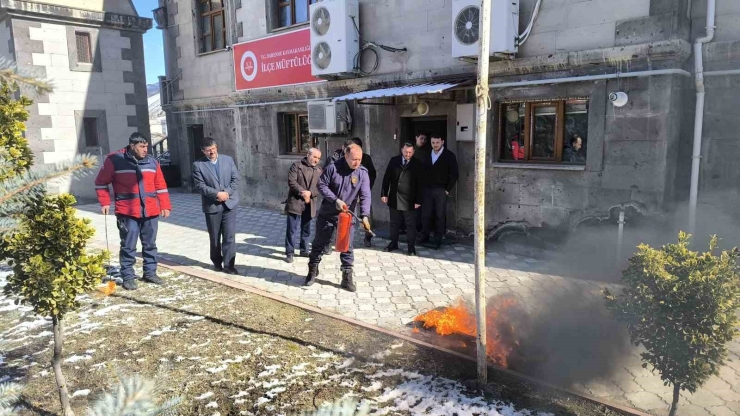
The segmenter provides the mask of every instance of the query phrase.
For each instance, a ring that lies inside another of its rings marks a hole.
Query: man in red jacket
[[[169,217],[171,205],[167,188],[159,163],[153,158],[147,155],[148,149],[148,140],[138,132],[132,134],[129,139],[129,146],[107,156],[102,167],[95,180],[96,191],[103,215],[109,215],[111,199],[109,185],[112,184],[115,197],[115,212],[121,241],[120,260],[123,288],[134,291],[137,287],[133,267],[135,263],[136,248],[139,237],[142,243],[143,265],[143,280],[156,284],[163,284],[162,279],[157,276],[157,255],[156,238],[159,216]]]

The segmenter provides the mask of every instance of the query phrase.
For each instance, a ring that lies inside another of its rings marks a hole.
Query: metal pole
[[[625,212],[623,209],[619,211],[618,229],[617,256],[617,262],[621,262],[622,250],[623,242],[623,238],[625,219]]]
[[[476,110],[477,117],[476,124],[475,150],[474,207],[474,240],[475,262],[475,284],[477,331],[477,369],[479,386],[483,387],[487,382],[486,310],[485,279],[485,176],[487,121],[487,114],[490,103],[488,79],[489,79],[489,54],[491,0],[482,0],[480,11],[480,45],[476,92],[477,99]]]

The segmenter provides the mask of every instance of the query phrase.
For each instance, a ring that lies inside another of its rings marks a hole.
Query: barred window
[[[77,55],[77,59],[78,63],[92,63],[92,57],[91,42],[90,33],[84,32],[75,32],[76,44]]]
[[[86,147],[95,147],[100,146],[99,142],[98,129],[98,121],[96,117],[83,117],[83,123],[84,135]]]

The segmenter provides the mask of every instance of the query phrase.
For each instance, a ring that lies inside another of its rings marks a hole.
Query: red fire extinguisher
[[[337,238],[335,248],[336,251],[342,253],[349,251],[350,244],[350,240],[351,222],[352,218],[351,214],[347,210],[346,204],[343,211],[339,213],[337,225]]]

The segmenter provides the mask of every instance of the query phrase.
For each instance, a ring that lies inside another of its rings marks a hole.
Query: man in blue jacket
[[[309,286],[313,284],[319,273],[319,265],[326,246],[330,243],[332,235],[337,225],[339,213],[343,211],[355,211],[359,199],[360,216],[362,220],[362,225],[366,230],[370,230],[369,216],[371,203],[370,180],[367,169],[361,165],[363,155],[362,148],[354,144],[345,148],[344,157],[329,165],[325,169],[319,180],[318,189],[323,198],[316,224],[316,233],[309,258],[309,269],[305,284]],[[357,291],[353,279],[353,264],[354,260],[353,249],[354,227],[350,226],[350,246],[348,251],[340,254],[342,277],[341,287],[351,292]]]

